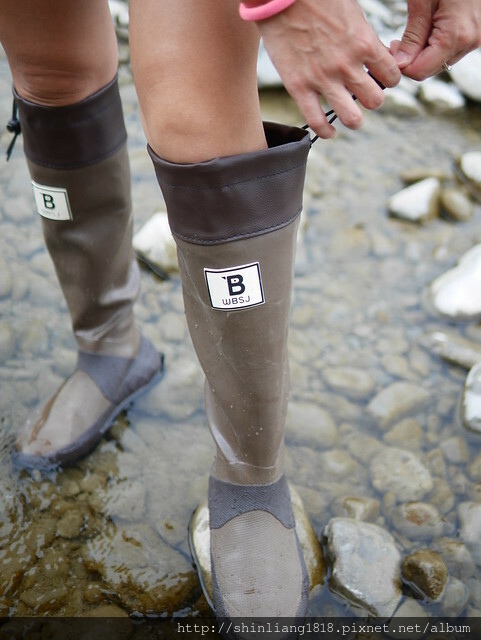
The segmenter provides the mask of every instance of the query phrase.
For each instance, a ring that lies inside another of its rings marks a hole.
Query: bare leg
[[[241,22],[237,12],[238,0],[182,0],[131,0],[131,50],[133,71],[148,140],[153,150],[166,159],[176,162],[195,162],[218,156],[225,156],[265,148],[266,144],[261,123],[256,77],[256,66],[259,37],[256,26]]]
[[[107,0],[85,0],[65,3],[60,0],[2,0],[0,14],[0,40],[6,52],[16,89],[21,96],[38,104],[53,106],[73,104],[92,94],[113,79],[117,68],[117,45]]]

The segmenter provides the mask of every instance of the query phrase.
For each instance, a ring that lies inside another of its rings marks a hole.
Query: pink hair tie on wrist
[[[249,7],[245,2],[241,2],[239,8],[239,13],[242,19],[246,21],[260,21],[271,17],[283,11],[294,3],[297,0],[269,0],[263,4]]]

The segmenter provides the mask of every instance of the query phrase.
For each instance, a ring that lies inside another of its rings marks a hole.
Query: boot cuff
[[[183,240],[196,244],[218,244],[259,235],[285,226],[297,217],[301,211],[306,162],[310,147],[310,140],[307,131],[299,128],[265,122],[264,127],[269,149],[219,158],[196,164],[177,164],[164,161],[149,147],[149,153],[153,161],[158,181],[166,202],[170,224],[173,234]]]
[[[89,97],[73,105],[54,107],[39,105],[21,98],[14,88],[14,98],[17,105],[24,141],[24,151],[27,158],[36,164],[55,169],[74,169],[84,167],[101,161],[113,155],[125,142],[127,137],[116,76],[108,85]]]

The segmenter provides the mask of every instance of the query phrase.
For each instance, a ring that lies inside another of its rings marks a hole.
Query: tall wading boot
[[[78,104],[62,107],[45,107],[28,101],[15,94],[24,141],[24,149],[32,181],[36,206],[41,217],[44,237],[69,309],[74,333],[78,346],[78,362],[75,370],[51,399],[28,419],[18,438],[16,460],[21,466],[38,467],[72,463],[92,450],[111,425],[117,414],[161,374],[163,359],[150,342],[141,336],[134,325],[133,306],[138,294],[140,278],[132,247],[132,222],[130,192],[130,174],[126,143],[127,138],[116,77],[110,84]]]
[[[287,343],[297,226],[301,210],[305,168],[311,141],[304,130],[266,123],[265,128],[269,148],[263,151],[216,159],[193,165],[172,164],[161,159],[149,149],[166,203],[171,227],[177,244],[186,315],[193,343],[206,377],[205,395],[206,413],[216,446],[216,456],[210,478],[208,495],[214,608],[218,618],[300,618],[306,613],[308,593],[307,574],[296,533],[289,490],[283,471],[283,443],[289,385]]]

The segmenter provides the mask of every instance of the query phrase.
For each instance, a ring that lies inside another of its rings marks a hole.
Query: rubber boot
[[[132,225],[129,164],[126,145],[126,134],[117,82],[115,78],[111,83],[90,97],[72,106],[46,107],[34,104],[15,95],[37,210],[41,217],[44,237],[69,309],[73,330],[78,346],[78,363],[75,371],[50,400],[28,419],[18,439],[16,461],[23,466],[38,467],[72,463],[92,450],[111,425],[116,415],[159,376],[162,369],[162,357],[148,340],[142,338],[134,325],[133,306],[138,294],[140,278],[132,247]]]
[[[310,142],[307,133],[301,129],[265,124],[265,130],[269,148],[263,151],[216,159],[193,165],[179,165],[164,161],[150,149],[159,183],[166,201],[170,224],[177,244],[186,315],[193,344],[206,377],[205,400],[207,417],[216,445],[216,456],[209,483],[209,499],[213,606],[218,618],[297,618],[305,615],[308,593],[307,576],[296,533],[288,486],[283,473],[283,444],[288,395],[288,367],[287,340],[297,227],[301,210],[305,168]]]

